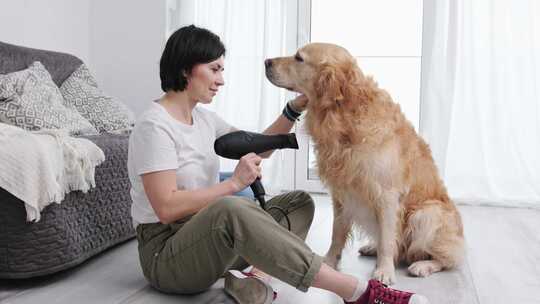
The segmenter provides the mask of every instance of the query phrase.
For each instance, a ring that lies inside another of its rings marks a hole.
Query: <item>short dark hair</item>
[[[184,74],[189,75],[196,64],[208,63],[217,59],[226,54],[225,46],[217,35],[206,29],[197,27],[194,24],[177,29],[168,39],[160,61],[160,71],[161,87],[164,92],[171,90],[176,91],[183,91],[187,85],[187,79]]]

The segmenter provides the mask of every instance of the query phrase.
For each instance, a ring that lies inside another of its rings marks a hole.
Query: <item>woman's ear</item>
[[[188,71],[184,69],[184,70],[181,71],[181,73],[183,77],[185,80],[186,88],[190,83],[191,75],[190,71]]]
[[[318,78],[315,83],[317,96],[321,101],[321,107],[330,107],[335,105],[344,99],[343,91],[343,87],[345,84],[346,79],[344,74],[339,67],[333,66],[335,65],[326,64],[320,70]]]
[[[190,73],[184,69],[184,70],[181,71],[183,78],[184,76],[187,80],[190,76]]]

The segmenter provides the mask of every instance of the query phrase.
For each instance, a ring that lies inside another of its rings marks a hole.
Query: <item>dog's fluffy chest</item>
[[[364,202],[362,202],[358,195],[348,193],[344,198],[342,204],[343,211],[342,214],[350,219],[362,235],[362,237],[369,237],[374,241],[378,241],[378,230],[379,232],[376,216],[373,208]]]

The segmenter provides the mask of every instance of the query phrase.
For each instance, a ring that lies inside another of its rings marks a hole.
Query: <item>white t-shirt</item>
[[[172,117],[163,106],[154,101],[150,108],[143,113],[137,121],[129,139],[128,166],[128,171],[131,187],[130,194],[133,202],[131,212],[135,228],[140,223],[153,223],[160,222],[147,197],[143,187],[141,175],[145,173],[175,169],[176,173],[177,186],[178,190],[191,190],[210,186],[219,183],[219,159],[214,150],[214,141],[218,137],[234,130],[234,128],[219,117],[215,113],[200,107],[195,107],[192,112],[193,124],[189,125],[181,122]]]

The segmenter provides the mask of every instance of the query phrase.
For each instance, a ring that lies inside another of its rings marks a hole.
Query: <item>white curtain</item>
[[[434,0],[424,2],[424,19],[420,129],[422,136],[429,142],[439,169],[452,197],[458,201],[473,204],[487,204],[511,206],[529,206],[540,207],[540,0]]]
[[[264,59],[278,56],[291,55],[296,48],[296,1],[276,0],[167,0],[167,33],[171,33],[179,27],[192,24],[206,28],[220,36],[227,50],[225,58],[225,84],[209,107],[229,123],[240,129],[257,132],[261,132],[273,122],[281,112],[286,100],[294,96],[274,86],[266,79],[264,71]],[[268,194],[277,194],[286,186],[282,184],[284,174],[293,173],[292,169],[282,168],[283,154],[277,150],[270,159],[263,161],[263,183]],[[222,160],[222,170],[233,171],[236,161]]]

